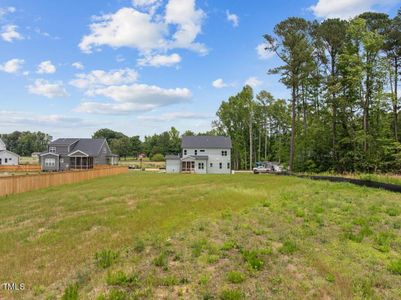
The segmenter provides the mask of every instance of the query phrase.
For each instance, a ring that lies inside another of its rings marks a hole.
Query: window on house
[[[228,161],[227,165],[227,169],[230,169],[230,163]]]
[[[228,155],[228,151],[224,150],[220,153],[222,153],[222,156],[227,156]]]
[[[48,167],[55,167],[56,163],[56,160],[53,158],[46,158],[44,162],[45,166]]]
[[[49,147],[49,152],[52,153],[56,153],[56,147]]]
[[[64,159],[62,157],[60,160],[60,163],[64,163]]]
[[[188,150],[184,149],[184,155],[187,155],[187,151]]]
[[[210,168],[212,168],[213,167],[213,163],[210,163]]]
[[[222,169],[222,165],[223,165],[220,161],[219,166],[219,168]]]
[[[198,151],[199,150],[194,150],[194,154],[197,155]]]
[[[105,146],[103,149],[103,153],[106,154],[107,152],[107,148]]]
[[[12,161],[12,158],[9,158],[9,161]]]
[[[6,158],[4,160],[6,164],[8,161],[8,159]]]
[[[205,150],[203,148],[202,150],[198,150],[201,152],[205,152]]]
[[[2,163],[2,159],[0,157],[0,166]]]
[[[204,168],[204,163],[202,162],[203,163],[198,163],[198,169],[203,170]]]

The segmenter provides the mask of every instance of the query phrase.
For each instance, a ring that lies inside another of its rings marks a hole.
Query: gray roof
[[[19,155],[15,153],[8,150],[0,150],[0,153],[5,152],[6,152],[13,155],[20,157]]]
[[[70,153],[77,151],[81,151],[89,155],[90,156],[97,156],[101,150],[101,149],[103,145],[106,141],[105,139],[92,139],[86,138],[88,139],[78,139],[78,144],[77,142],[71,150],[70,148]]]
[[[231,149],[232,147],[232,143],[230,138],[229,137],[219,136],[183,136],[182,139],[182,148],[198,149],[205,148],[212,148]]]
[[[60,138],[53,141],[50,144],[50,146],[57,145],[63,145],[68,146],[76,142],[81,139],[75,138]]]
[[[181,159],[179,155],[166,155],[165,158],[167,160],[179,160]]]

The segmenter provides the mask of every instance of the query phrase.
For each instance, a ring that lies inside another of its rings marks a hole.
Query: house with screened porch
[[[185,173],[208,174],[231,174],[231,155],[232,143],[230,137],[216,136],[183,136],[181,146],[182,150],[181,154],[166,156],[166,173]]]
[[[116,165],[118,162],[118,156],[112,153],[106,139],[74,138],[60,138],[50,143],[46,152],[40,154],[40,164],[43,171],[55,171],[78,170],[91,169],[98,165]]]

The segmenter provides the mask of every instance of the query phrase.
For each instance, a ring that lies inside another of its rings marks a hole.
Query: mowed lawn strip
[[[233,237],[245,247],[261,247],[256,243],[267,242],[280,253],[278,261],[272,260],[270,268],[281,276],[285,276],[288,257],[294,252],[298,269],[316,272],[326,281],[336,286],[325,290],[336,298],[368,294],[374,281],[358,281],[372,272],[377,272],[377,282],[384,282],[392,298],[398,292],[393,288],[401,285],[401,276],[393,274],[387,270],[389,263],[400,259],[401,245],[400,235],[401,221],[400,217],[401,207],[400,196],[396,194],[352,185],[313,181],[291,177],[269,176],[255,176],[251,174],[237,174],[232,176],[210,175],[205,176],[134,173],[97,179],[82,183],[43,190],[0,199],[0,254],[5,262],[0,265],[0,281],[26,282],[28,288],[40,286],[47,287],[64,280],[63,285],[78,272],[83,265],[93,264],[95,253],[103,249],[120,250],[133,246],[136,237],[147,235],[161,239],[187,231],[199,220],[212,224],[214,220],[244,214],[249,216],[237,224],[228,223]],[[306,295],[307,285],[314,285],[316,280],[303,282],[300,278],[291,278],[295,283],[287,282],[286,289],[303,288],[292,295]],[[194,269],[199,275],[205,266],[192,267],[193,262],[188,262],[182,267]],[[266,282],[270,273],[253,279],[258,283]],[[254,296],[247,280],[243,284],[247,295]],[[92,281],[99,284],[103,279],[94,272]],[[217,240],[222,241],[224,237],[222,231],[216,231]],[[192,232],[183,239],[199,238]],[[250,251],[248,257],[253,259],[254,251]],[[270,289],[261,294],[269,296]],[[209,261],[217,260],[217,253]],[[125,262],[131,267],[131,259]],[[326,296],[318,293],[316,298]],[[187,245],[181,245],[182,252]],[[90,292],[90,285],[85,289]],[[252,236],[256,239],[253,245]],[[301,287],[295,286],[298,281]]]

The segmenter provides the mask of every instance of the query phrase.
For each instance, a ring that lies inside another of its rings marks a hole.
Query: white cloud
[[[191,49],[201,54],[207,54],[208,50],[205,45],[195,42],[196,37],[202,32],[202,23],[206,15],[201,9],[196,9],[196,5],[195,0],[169,0],[169,1],[166,7],[166,11],[165,20],[167,24],[173,24],[179,26],[173,36],[173,40],[170,47],[186,48]]]
[[[255,87],[260,86],[263,82],[256,77],[252,76],[254,77],[250,77],[245,81],[245,85],[248,85],[254,88]]]
[[[28,89],[29,93],[37,95],[44,96],[48,98],[63,98],[68,96],[68,94],[62,82],[60,81],[50,82],[46,80],[42,79],[38,79],[36,80],[35,80],[34,84],[28,86]]]
[[[44,61],[39,64],[37,68],[37,73],[40,74],[52,74],[56,72],[56,67],[54,66],[50,60],[46,61]]]
[[[156,108],[174,104],[186,102],[191,98],[191,94],[190,90],[185,88],[165,89],[154,85],[138,84],[131,84],[133,85],[110,86],[107,87],[94,89],[87,92],[87,96],[102,96],[115,101],[110,103],[105,103],[90,101],[86,101],[76,108],[76,111],[81,112],[93,113],[116,114],[124,114],[137,111],[149,111]]]
[[[183,88],[165,89],[154,85],[140,84],[131,84],[133,85],[110,86],[107,87],[94,89],[88,92],[88,95],[93,96],[103,96],[114,100],[118,102],[142,103],[153,104],[163,106],[169,104],[184,102],[191,97],[191,93],[189,89]]]
[[[80,104],[75,110],[76,112],[85,113],[98,114],[113,115],[128,114],[133,112],[148,111],[154,109],[156,106],[147,104],[129,103],[104,103],[89,101]]]
[[[225,83],[223,79],[222,78],[218,78],[220,79],[217,79],[212,82],[212,86],[215,88],[219,89],[227,87],[232,86],[232,84]]]
[[[132,4],[135,6],[140,7],[146,7],[157,4],[158,3],[160,3],[160,0],[132,0]]]
[[[75,62],[70,65],[76,69],[80,70],[84,69],[84,65],[80,62]]]
[[[270,51],[266,50],[267,44],[265,43],[261,43],[256,47],[257,55],[258,53],[258,58],[262,60],[266,60],[272,58],[274,55],[274,53]]]
[[[84,36],[79,46],[82,51],[86,53],[91,53],[94,48],[105,45],[115,48],[124,47],[129,47],[136,48],[143,52],[159,48],[163,48],[167,45],[164,40],[164,36],[167,32],[167,26],[161,22],[152,22],[152,16],[146,13],[140,12],[132,8],[122,8],[114,14],[108,14],[96,18],[95,22],[90,25],[91,34]]]
[[[0,19],[6,15],[8,14],[13,13],[16,11],[15,7],[13,7],[9,6],[11,7],[0,8]]]
[[[366,11],[371,11],[377,5],[381,5],[379,6],[394,4],[398,1],[394,0],[335,0],[337,1],[329,0],[319,0],[316,4],[310,7],[310,10],[313,12],[315,16],[322,18],[338,18],[347,19],[355,16]]]
[[[190,120],[209,119],[214,117],[212,115],[204,114],[189,112],[172,112],[170,113],[166,113],[159,115],[143,115],[138,117],[138,119],[146,121],[152,121],[156,122],[165,121],[186,120]]]
[[[83,89],[91,89],[103,86],[127,84],[137,81],[138,77],[138,73],[134,70],[127,68],[124,69],[112,70],[108,72],[101,70],[95,70],[90,72],[86,74],[82,73],[80,74],[76,74],[76,79],[71,80],[70,84],[78,88]]]
[[[22,69],[22,65],[23,65],[25,61],[23,59],[19,59],[15,58],[8,61],[1,65],[0,66],[0,71],[2,71],[8,73],[17,73]]]
[[[239,17],[235,14],[229,12],[229,10],[227,10],[226,13],[227,21],[231,22],[233,26],[234,27],[238,27],[239,25]]]
[[[7,42],[12,42],[15,40],[22,40],[23,38],[23,36],[17,31],[18,27],[18,26],[10,24],[2,26],[1,35],[2,39]]]
[[[205,13],[200,9],[196,9],[195,0],[169,0],[166,6],[165,15],[155,15],[151,12],[147,11],[140,11],[131,7],[122,8],[113,14],[107,14],[94,18],[94,22],[90,26],[90,34],[84,36],[79,45],[80,49],[86,53],[90,53],[95,49],[105,45],[109,46],[113,48],[128,47],[138,49],[141,54],[156,54],[153,52],[164,52],[169,49],[180,48],[189,49],[205,55],[208,51],[206,46],[195,41],[197,37],[201,32]],[[148,5],[158,5],[161,1],[140,1],[133,2],[136,8]]]
[[[161,0],[132,0],[132,5],[137,8],[149,12],[152,16],[156,11],[160,6],[161,6],[162,2]]]
[[[15,129],[17,125],[22,127],[20,128],[25,128],[28,126],[33,126],[37,128],[37,126],[46,126],[48,131],[49,128],[58,127],[66,128],[77,127],[91,127],[98,124],[98,122],[89,121],[79,118],[60,115],[55,114],[51,115],[33,114],[32,112],[10,111],[0,110],[0,125],[4,127],[9,127]]]
[[[143,58],[138,59],[138,65],[142,66],[163,67],[161,66],[170,67],[181,62],[181,56],[175,53],[174,54],[168,55],[162,55],[146,56]]]

